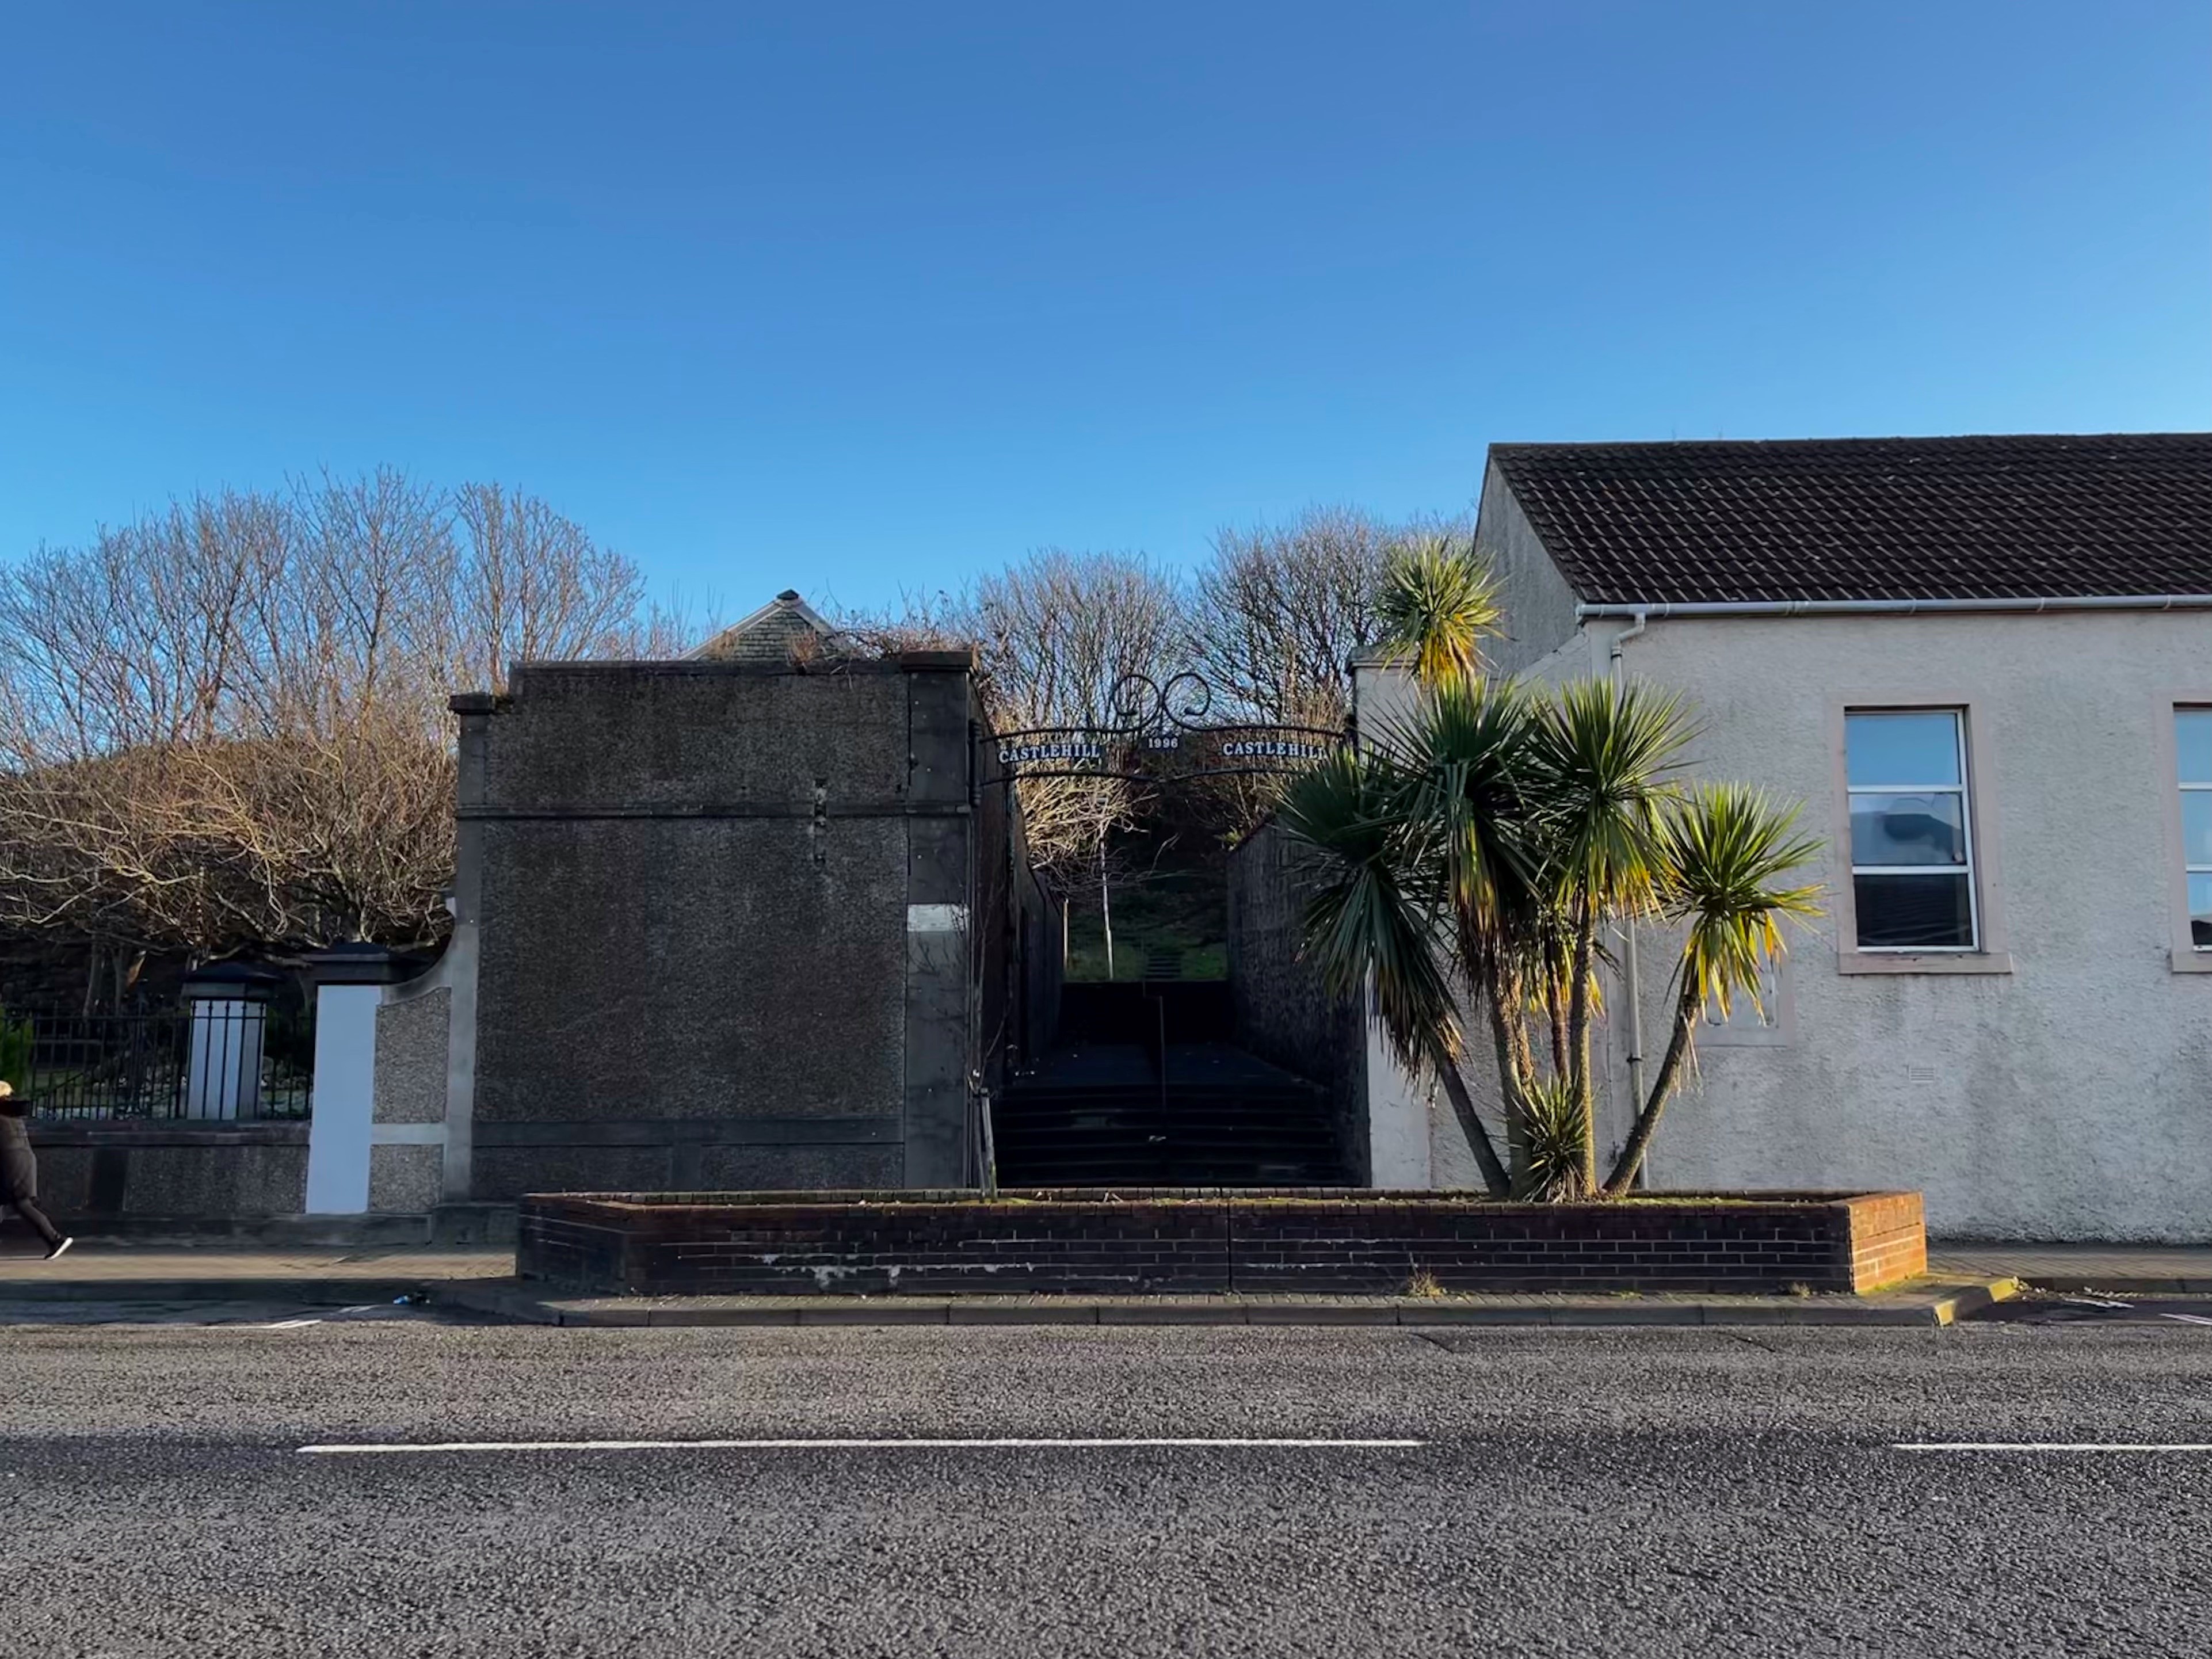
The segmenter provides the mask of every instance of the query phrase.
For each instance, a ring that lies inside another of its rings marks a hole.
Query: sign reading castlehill
[[[1333,728],[1207,720],[1213,696],[1207,681],[1195,673],[1183,673],[1160,685],[1142,673],[1127,675],[1116,684],[1109,700],[1109,720],[1106,724],[1030,728],[1000,733],[995,744],[1000,782],[1040,777],[1119,777],[1152,781],[1304,770],[1346,744],[1347,733]]]

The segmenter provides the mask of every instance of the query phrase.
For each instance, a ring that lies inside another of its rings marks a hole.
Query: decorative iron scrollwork
[[[1043,777],[1115,777],[1148,782],[1171,782],[1202,777],[1296,772],[1306,769],[1346,743],[1346,732],[1324,727],[1256,722],[1208,722],[1214,699],[1211,684],[1200,673],[1185,671],[1162,683],[1138,672],[1116,680],[1106,699],[1105,723],[1030,728],[998,734],[994,782]]]

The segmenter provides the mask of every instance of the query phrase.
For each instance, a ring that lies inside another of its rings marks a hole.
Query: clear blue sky
[[[495,4],[162,3],[11,8],[0,56],[0,558],[78,539],[184,491],[392,461],[438,481],[495,477],[541,493],[681,592],[739,610],[786,585],[866,604],[1053,544],[1198,558],[1215,528],[1347,501],[1391,514],[1468,506],[1490,441],[2199,428],[2212,424],[2212,8],[2197,0],[1394,4]]]

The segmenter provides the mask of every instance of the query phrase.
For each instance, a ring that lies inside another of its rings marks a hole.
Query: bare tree
[[[845,616],[840,630],[867,649],[889,650],[972,643],[981,656],[982,696],[998,731],[1111,726],[1143,710],[1116,706],[1116,694],[1134,675],[1161,686],[1181,669],[1187,626],[1188,592],[1175,576],[1142,555],[1042,550],[957,593],[908,594],[888,614]],[[1106,909],[1112,838],[1135,821],[1145,799],[1140,784],[1103,773],[1097,775],[1026,776],[1015,782],[1030,857],[1066,896],[1096,884]]]
[[[78,939],[117,959],[152,949],[211,956],[250,945],[308,945],[354,935],[409,945],[435,939],[447,925],[441,893],[453,870],[451,693],[501,684],[507,663],[534,657],[675,655],[677,620],[647,605],[638,568],[535,499],[488,484],[438,492],[388,470],[348,480],[326,477],[280,495],[228,493],[183,501],[76,550],[46,550],[0,574],[0,922]]]
[[[1189,630],[1191,655],[1227,706],[1262,721],[1332,727],[1341,724],[1349,708],[1348,660],[1379,637],[1375,608],[1384,564],[1393,549],[1431,535],[1467,533],[1460,521],[1427,519],[1392,525],[1349,506],[1316,506],[1284,527],[1224,528],[1217,536],[1211,561],[1198,574]]]

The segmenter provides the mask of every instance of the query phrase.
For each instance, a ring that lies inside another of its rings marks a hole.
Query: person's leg
[[[13,1206],[39,1236],[50,1252],[60,1243],[64,1237],[34,1200],[20,1198],[11,1201]]]

